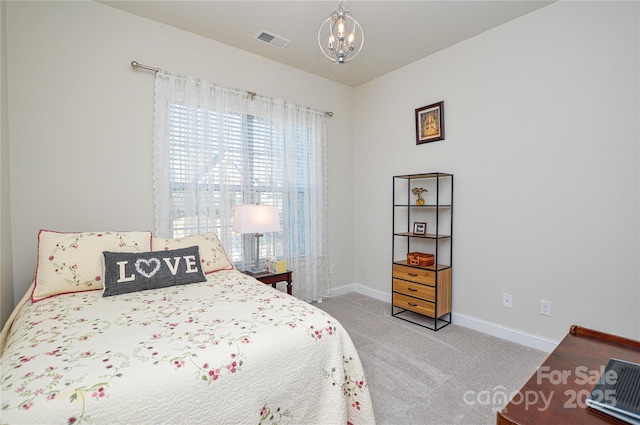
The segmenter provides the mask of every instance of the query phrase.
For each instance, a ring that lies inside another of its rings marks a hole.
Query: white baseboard
[[[460,313],[452,312],[452,323],[494,336],[503,339],[549,353],[555,349],[560,342],[519,330],[490,322]]]
[[[391,303],[391,294],[386,292],[379,291],[363,285],[356,283],[330,289],[330,296],[338,296],[353,292],[361,294],[384,302]]]
[[[519,330],[494,323],[460,313],[452,312],[452,323],[512,342],[542,351],[550,353],[557,347],[560,341],[557,341]],[[384,302],[391,303],[391,294],[386,292],[379,291],[358,283],[351,284],[331,289],[330,296],[338,296],[353,292],[361,294]]]

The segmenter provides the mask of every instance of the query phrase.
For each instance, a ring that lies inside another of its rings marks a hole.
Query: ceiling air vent
[[[256,39],[277,48],[282,49],[288,45],[291,41],[282,37],[266,31],[262,30],[254,37]]]

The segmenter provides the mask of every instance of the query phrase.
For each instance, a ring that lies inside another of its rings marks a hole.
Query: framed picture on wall
[[[444,140],[444,100],[415,110],[416,140],[416,145],[442,140]]]

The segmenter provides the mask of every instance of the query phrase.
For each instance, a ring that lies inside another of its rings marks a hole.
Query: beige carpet
[[[356,293],[324,299],[322,303],[315,305],[333,315],[348,331],[358,351],[366,373],[378,425],[455,424],[496,424],[496,411],[506,404],[505,398],[524,384],[546,357],[546,353],[452,324],[435,332],[391,316],[391,305]]]

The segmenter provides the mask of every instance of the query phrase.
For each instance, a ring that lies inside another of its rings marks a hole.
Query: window
[[[219,235],[226,235],[226,240],[231,243],[227,250],[233,262],[241,262],[243,242],[252,242],[252,236],[245,236],[231,232],[232,221],[222,219],[219,207],[225,200],[233,207],[238,204],[248,203],[278,205],[281,215],[284,202],[283,158],[273,157],[273,144],[279,141],[271,139],[272,130],[267,122],[250,115],[230,114],[207,111],[182,104],[175,103],[170,106],[170,121],[171,215],[172,237],[178,238],[198,233],[213,232]],[[261,259],[270,256],[283,257],[282,237],[275,235],[264,235],[261,245]],[[194,128],[198,126],[199,143],[192,143],[190,135]],[[188,117],[196,117],[195,123]]]
[[[294,294],[307,301],[328,294],[327,226],[326,207],[326,144],[324,112],[261,96],[249,99],[246,92],[187,77],[174,76],[161,71],[156,74],[156,101],[154,139],[154,180],[156,212],[156,236],[177,238],[193,234],[212,232],[217,234],[231,259],[241,270],[253,265],[253,236],[233,233],[233,212],[236,205],[250,203],[277,205],[281,214],[282,232],[266,233],[260,242],[261,259],[273,256],[287,261],[288,268],[296,272]]]

